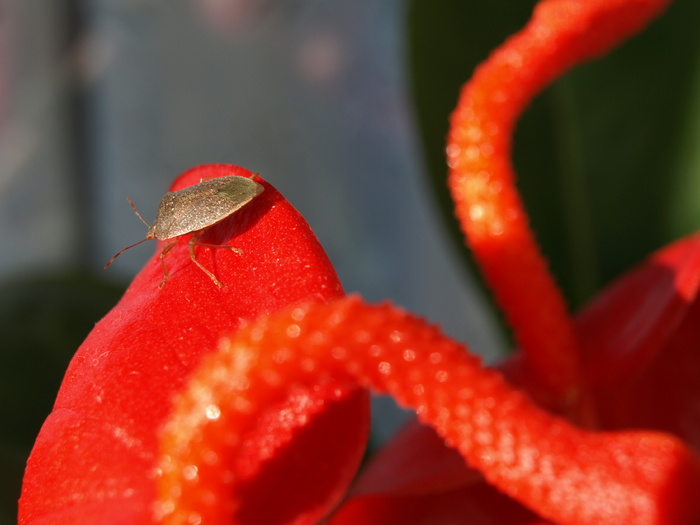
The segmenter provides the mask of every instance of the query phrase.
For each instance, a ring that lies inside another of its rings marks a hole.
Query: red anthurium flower
[[[335,525],[354,523],[596,524],[700,524],[700,461],[698,457],[700,389],[694,377],[699,361],[700,234],[662,249],[603,293],[576,318],[571,318],[536,246],[516,189],[509,159],[512,131],[520,111],[541,88],[575,63],[603,52],[642,27],[667,4],[662,0],[544,0],[528,25],[484,62],[467,85],[453,118],[449,144],[450,186],[465,235],[515,331],[520,351],[499,369],[487,369],[464,348],[418,318],[388,305],[374,306],[343,296],[327,260],[299,217],[270,186],[252,204],[211,231],[212,241],[243,248],[244,254],[204,248],[197,257],[226,283],[221,291],[190,261],[184,242],[172,251],[172,279],[159,291],[162,272],[156,256],[137,278],[119,305],[96,328],[78,352],[29,462],[21,504],[21,523],[177,523],[315,523],[338,500],[356,462],[366,429],[365,387],[389,393],[431,427],[409,426],[368,468],[329,522]],[[190,185],[207,176],[201,169],[185,174],[176,184]],[[209,167],[221,176],[235,168]]]
[[[187,235],[164,257],[171,279],[160,289],[164,273],[158,256],[166,243],[159,243],[155,254],[131,285],[118,305],[98,324],[79,349],[68,370],[53,410],[43,427],[28,463],[20,505],[20,524],[150,524],[156,491],[154,481],[158,443],[157,431],[169,413],[172,395],[184,386],[187,376],[205,353],[215,349],[220,336],[257,317],[301,301],[323,302],[343,296],[342,288],[327,257],[303,218],[273,187],[257,177],[266,190],[241,210],[205,232],[200,242],[231,245],[243,251],[196,247],[197,259],[223,282],[221,289],[189,259]],[[324,384],[298,389],[258,421],[259,441],[247,446],[245,470],[255,470],[259,462],[275,453],[281,468],[296,469],[300,456],[309,456],[322,464],[326,471],[301,490],[285,492],[297,511],[315,516],[337,501],[352,478],[363,453],[368,427],[368,398],[361,389]],[[199,183],[201,179],[235,175],[251,178],[252,172],[230,165],[209,165],[190,170],[177,179],[171,190],[177,190]],[[334,439],[334,455],[317,443]],[[291,445],[289,436],[296,431],[296,439]]]

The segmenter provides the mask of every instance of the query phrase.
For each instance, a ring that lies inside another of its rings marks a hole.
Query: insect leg
[[[169,278],[169,275],[165,264],[164,259],[166,255],[177,243],[177,239],[169,244],[165,246],[163,250],[160,255],[160,260],[163,270],[164,275],[164,279],[159,286],[159,289],[163,287]]]
[[[224,245],[212,244],[195,242],[196,247],[197,246],[202,246],[212,248],[214,249],[217,248],[229,249],[237,253],[242,254],[244,250],[237,248],[233,247],[229,245]]]
[[[195,245],[200,245],[213,248],[218,248],[222,246],[216,245],[201,244],[197,242],[198,237],[194,235],[190,238],[189,245],[189,251],[191,260],[205,273],[208,275],[217,286],[222,287],[221,281],[218,281],[214,274],[205,268],[200,262],[196,260],[194,250]]]

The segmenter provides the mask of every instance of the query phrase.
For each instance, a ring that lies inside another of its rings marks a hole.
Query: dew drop
[[[482,130],[480,126],[469,126],[467,129],[465,134],[467,139],[472,142],[477,142],[481,140],[483,136]]]
[[[459,155],[461,150],[460,146],[456,144],[449,144],[446,148],[445,152],[448,157],[455,157]]]
[[[389,362],[383,361],[379,363],[378,368],[379,372],[384,375],[389,375],[391,372],[391,365]]]
[[[155,513],[156,519],[160,520],[165,517],[173,513],[175,509],[175,504],[173,500],[169,500],[160,503],[155,509]]]
[[[469,207],[469,218],[473,221],[478,221],[483,218],[484,214],[484,210],[482,206],[478,205],[474,205]]]
[[[469,146],[468,146],[465,151],[465,157],[466,157],[471,160],[475,160],[479,158],[481,153],[479,146],[473,144]]]
[[[265,329],[262,327],[256,327],[252,329],[250,333],[250,337],[253,342],[260,342],[263,338],[265,335]]]
[[[299,325],[297,324],[292,324],[287,327],[286,333],[287,337],[292,338],[297,338],[300,334],[301,333],[301,329]]]
[[[306,314],[306,310],[303,308],[299,307],[294,309],[291,314],[292,319],[298,322],[302,321],[304,318]]]
[[[182,476],[185,480],[190,481],[195,481],[198,477],[198,470],[197,466],[193,465],[189,465],[184,467],[182,471]]]
[[[221,411],[218,405],[214,404],[206,405],[205,411],[205,415],[207,419],[212,420],[218,420],[221,414]]]

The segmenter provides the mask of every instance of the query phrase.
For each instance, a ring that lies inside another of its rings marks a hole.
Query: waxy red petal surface
[[[233,245],[244,252],[197,247],[197,259],[224,283],[221,289],[189,259],[186,235],[164,258],[171,278],[161,289],[163,274],[159,259],[162,243],[112,311],[98,323],[77,352],[67,372],[52,413],[43,426],[28,463],[20,505],[20,521],[23,525],[93,523],[104,525],[150,523],[155,492],[154,477],[159,428],[170,412],[173,395],[185,385],[189,374],[205,354],[215,349],[223,332],[229,334],[249,320],[299,301],[323,302],[343,296],[342,287],[326,255],[302,217],[271,185],[256,177],[266,191],[235,214],[205,232],[202,242]],[[307,447],[337,431],[348,436],[335,451],[326,486],[314,493],[310,506],[332,505],[351,478],[364,449],[368,425],[368,402],[366,393],[350,388],[330,399],[313,387],[295,392],[294,406],[303,399],[311,409],[296,420],[262,420],[260,432],[275,434],[275,428],[306,427],[316,414],[335,413],[337,427],[333,429],[317,426],[308,433]],[[252,172],[230,165],[210,165],[192,169],[178,178],[171,189],[176,190],[196,184],[202,179],[229,175],[252,176]],[[253,468],[258,456],[284,444],[284,431],[278,431],[280,442],[250,447],[248,469]],[[298,451],[306,447],[301,439]]]

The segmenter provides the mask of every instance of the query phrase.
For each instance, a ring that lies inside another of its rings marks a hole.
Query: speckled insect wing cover
[[[231,177],[231,180],[221,185],[218,189],[218,196],[222,196],[231,201],[239,203],[235,210],[241,207],[258,195],[263,192],[265,187],[249,178],[239,177]]]
[[[167,193],[160,202],[154,224],[156,237],[163,240],[172,238],[206,228],[227,217],[249,202],[263,190],[262,186],[250,179],[242,177],[223,177],[206,181],[179,191]]]

